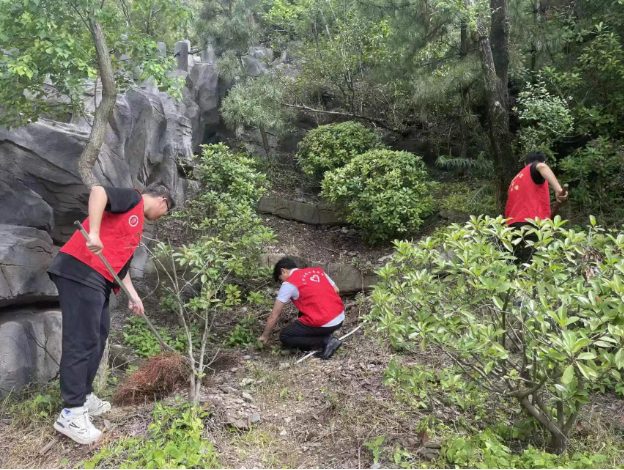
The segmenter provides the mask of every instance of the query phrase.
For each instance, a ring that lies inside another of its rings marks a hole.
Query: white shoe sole
[[[88,410],[89,415],[93,417],[96,417],[101,415],[111,410],[111,406],[112,405],[108,404],[95,411]]]
[[[79,435],[73,433],[67,428],[63,426],[56,420],[54,424],[54,429],[59,432],[63,434],[71,439],[76,442],[83,445],[89,445],[94,443],[98,441],[102,434],[95,438],[90,440]]]

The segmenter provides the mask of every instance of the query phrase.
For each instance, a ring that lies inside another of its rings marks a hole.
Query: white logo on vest
[[[135,227],[138,225],[139,221],[139,219],[137,215],[133,215],[129,217],[129,224],[131,227]]]
[[[319,276],[315,274],[316,275],[311,276],[310,279],[311,281],[319,283],[320,282],[320,278]]]

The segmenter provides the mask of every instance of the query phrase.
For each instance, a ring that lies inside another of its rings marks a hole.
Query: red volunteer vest
[[[115,214],[104,212],[101,223],[100,232],[100,238],[104,246],[102,254],[117,274],[120,272],[138,247],[141,239],[144,222],[144,208],[142,197],[140,203],[129,211],[121,214]],[[69,241],[62,247],[60,251],[68,254],[91,267],[109,281],[114,281],[113,277],[101,261],[98,256],[89,251],[84,236],[77,230]],[[89,217],[82,223],[86,231],[90,233]]]
[[[510,224],[521,222],[527,222],[527,219],[534,219],[538,218],[542,220],[550,218],[551,211],[550,202],[549,185],[547,181],[540,185],[534,183],[531,177],[530,171],[531,165],[527,165],[523,170],[518,173],[511,183],[508,190],[508,199],[505,211],[505,217],[509,219],[507,223]]]
[[[301,313],[299,320],[306,325],[314,327],[319,327],[328,323],[341,314],[344,310],[344,306],[340,297],[335,291],[321,268],[308,268],[304,269],[298,269],[291,274],[286,281],[296,286],[299,292],[299,298],[292,301]]]

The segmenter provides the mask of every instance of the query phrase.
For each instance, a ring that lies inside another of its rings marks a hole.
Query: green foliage
[[[266,175],[258,171],[256,161],[247,154],[234,152],[224,144],[204,145],[200,160],[193,172],[193,177],[210,191],[222,194],[226,194],[237,202],[255,204],[266,191]]]
[[[575,152],[560,163],[560,168],[565,171],[565,181],[571,182],[571,200],[577,205],[598,215],[603,219],[619,221],[622,215],[621,205],[624,200],[624,141],[610,141],[605,136],[591,142],[583,148]]]
[[[226,345],[230,347],[240,347],[247,348],[255,343],[257,336],[254,330],[257,325],[256,319],[250,314],[236,325],[225,342]]]
[[[361,124],[353,121],[348,121],[343,123],[324,125],[320,126],[308,132],[304,138],[299,144],[299,149],[296,157],[304,172],[320,181],[322,180],[325,172],[344,167],[355,157],[368,151],[381,147],[378,135]]]
[[[170,408],[158,402],[153,413],[154,421],[149,425],[147,436],[140,438],[127,438],[103,448],[91,459],[84,462],[84,468],[120,467],[126,468],[220,468],[218,455],[211,442],[203,437],[204,427],[203,420],[208,417],[209,413],[200,408],[187,403],[178,403]]]
[[[219,55],[228,50],[239,56],[246,53],[250,46],[257,45],[260,32],[260,25],[256,18],[259,0],[207,0],[202,2],[202,8],[196,26],[203,45],[211,44]]]
[[[420,408],[434,409],[432,403],[434,399],[438,402],[459,407],[463,411],[474,413],[476,420],[481,420],[486,414],[485,397],[483,391],[474,383],[465,381],[460,371],[454,368],[436,369],[431,369],[421,366],[407,367],[401,366],[393,359],[384,375],[383,383],[395,388],[400,397]]]
[[[561,437],[568,435],[583,404],[588,403],[590,389],[614,378],[619,382],[624,364],[624,305],[621,300],[624,289],[624,235],[591,225],[586,231],[566,229],[560,219],[543,221],[521,233],[507,226],[501,218],[474,218],[463,227],[455,225],[447,230],[440,244],[429,238],[418,243],[396,242],[396,254],[392,261],[379,271],[382,281],[378,283],[373,294],[374,305],[369,318],[377,330],[387,335],[394,346],[406,349],[433,344],[443,349],[461,369],[465,379],[505,400],[514,399],[553,436],[553,448],[560,451],[566,446]],[[514,247],[527,232],[537,234],[536,251],[529,265],[520,266],[515,263]],[[535,407],[529,398],[534,396]]]
[[[520,144],[524,154],[537,149],[549,151],[555,142],[573,133],[573,117],[567,103],[560,97],[550,93],[542,81],[535,84],[530,84],[520,93],[518,98],[519,106],[517,110],[522,127],[519,137]]]
[[[364,445],[366,448],[370,450],[373,455],[374,462],[378,464],[381,454],[382,447],[386,437],[386,436],[381,435],[370,441],[365,442]]]
[[[20,1],[0,0],[0,102],[3,106],[3,111],[0,115],[0,124],[13,127],[36,121],[41,115],[57,117],[68,112],[79,114],[83,112],[81,98],[85,79],[95,79],[97,75],[96,54],[90,32],[85,23],[97,19],[103,26],[109,48],[130,59],[122,61],[111,55],[118,85],[121,90],[134,85],[132,76],[138,66],[141,80],[153,76],[164,90],[168,90],[179,96],[180,80],[167,75],[173,67],[174,59],[160,56],[156,42],[133,24],[127,22],[126,17],[134,15],[144,2],[137,0],[124,4],[128,8],[121,8],[117,2],[98,3],[79,0],[72,2],[59,2],[54,0]]]
[[[137,317],[130,317],[124,327],[123,335],[125,344],[133,348],[140,357],[151,357],[162,353],[160,345],[157,339],[149,329],[144,321]],[[182,353],[186,353],[188,348],[188,340],[184,330],[181,327],[174,330],[162,328],[158,328],[158,331],[165,343]],[[190,332],[192,336],[192,341],[195,347],[198,347],[200,339],[199,326],[195,324],[190,326]],[[176,302],[172,298],[171,302]]]
[[[537,449],[531,446],[521,451],[519,455],[514,453],[504,442],[500,435],[488,427],[481,433],[465,437],[455,436],[444,443],[442,454],[449,464],[461,467],[478,468],[513,468],[530,469],[553,468],[608,468],[607,461],[615,453],[615,449],[609,448],[600,453],[588,452],[580,452],[570,453],[560,456]]]
[[[458,211],[474,215],[496,215],[496,208],[494,198],[493,185],[486,185],[473,191],[466,183],[440,183],[436,189],[434,194],[434,198],[438,207],[443,210],[454,211]]]
[[[249,78],[235,85],[230,91],[221,106],[221,113],[226,123],[231,126],[244,125],[251,126],[262,129],[271,130],[277,133],[282,133],[287,127],[287,120],[289,116],[282,106],[283,99],[281,88],[278,81],[273,77],[265,75],[256,78]]]
[[[322,195],[330,201],[337,204],[345,211],[348,221],[361,228],[367,241],[374,243],[386,241],[396,236],[405,237],[419,228],[422,223],[422,217],[432,212],[433,202],[430,192],[432,185],[428,180],[428,176],[421,158],[410,153],[385,150],[373,150],[356,157],[342,168],[326,173],[322,186]]]
[[[61,399],[58,381],[55,381],[50,384],[44,386],[36,385],[32,385],[20,391],[20,394],[11,396],[2,403],[0,403],[0,412],[7,411],[10,417],[10,421],[13,426],[24,427],[44,425],[49,425],[51,420],[56,416],[63,404]]]

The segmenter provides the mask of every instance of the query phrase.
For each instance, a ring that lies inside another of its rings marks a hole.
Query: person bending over
[[[344,305],[339,295],[339,289],[321,267],[298,269],[296,264],[291,258],[283,258],[275,264],[273,276],[275,281],[283,281],[262,335],[258,340],[266,344],[273,329],[286,304],[291,300],[300,312],[299,318],[280,331],[280,340],[285,348],[297,348],[303,351],[319,351],[319,356],[323,359],[329,359],[341,345],[341,341],[331,335],[341,327],[345,317],[344,312]]]
[[[78,230],[61,249],[53,261],[48,271],[50,277],[57,287],[62,314],[62,351],[60,367],[60,386],[64,407],[54,425],[56,430],[81,444],[94,443],[102,434],[91,422],[90,417],[99,415],[110,410],[110,403],[100,400],[93,392],[93,384],[104,350],[110,328],[109,299],[111,290],[118,291],[119,287],[113,285],[113,277],[97,255],[101,253],[118,275],[132,296],[129,300],[129,308],[136,314],[143,315],[143,304],[133,286],[129,272],[132,257],[141,240],[144,219],[152,221],[161,217],[174,206],[170,191],[161,184],[147,186],[143,194],[137,190],[97,186],[91,189],[88,207],[89,217],[82,223],[89,236],[88,242]]]
[[[561,186],[551,169],[545,162],[546,157],[543,151],[532,151],[525,158],[526,165],[524,169],[520,171],[512,181],[508,190],[508,199],[505,210],[505,218],[507,218],[507,224],[519,230],[524,226],[532,225],[530,221],[538,218],[542,220],[550,218],[551,214],[549,186],[553,187],[557,202],[563,203],[569,195]],[[526,245],[526,240],[537,241],[537,235],[528,233],[524,238],[524,242],[520,243],[514,253],[519,262],[524,263],[528,262],[533,254],[533,246]]]

